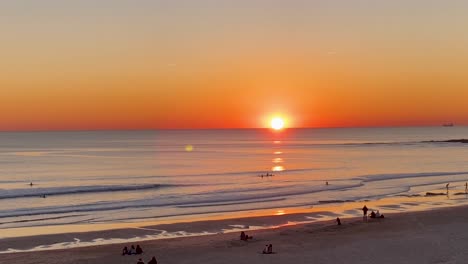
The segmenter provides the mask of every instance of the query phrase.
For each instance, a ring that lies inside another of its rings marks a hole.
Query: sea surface
[[[0,132],[0,231],[21,227],[42,227],[59,225],[133,223],[164,220],[189,219],[206,215],[232,215],[242,217],[252,212],[269,210],[281,212],[327,204],[377,200],[392,197],[424,197],[426,192],[444,192],[448,182],[451,195],[448,199],[466,201],[466,197],[457,198],[456,193],[465,192],[465,184],[468,180],[468,145],[461,142],[442,142],[448,140],[468,138],[468,127],[419,127],[413,128],[287,129],[278,132],[267,129],[231,130],[102,131],[76,132]]]

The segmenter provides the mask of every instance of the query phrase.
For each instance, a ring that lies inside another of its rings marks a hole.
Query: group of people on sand
[[[129,248],[126,246],[124,247],[122,251],[122,255],[133,255],[138,254],[138,255],[143,253],[143,251],[139,244],[138,246],[137,244],[136,249],[134,245],[130,245],[132,246]]]
[[[157,264],[157,261],[155,257],[153,255],[152,259],[146,264]],[[140,258],[137,263],[138,264],[145,264],[145,262]]]
[[[362,208],[364,220],[367,220],[367,216],[368,216],[373,219],[378,218],[385,218],[383,214],[380,214],[379,210],[376,211],[376,213],[373,209],[372,212],[368,215],[367,213],[369,209],[368,209],[366,205],[365,204],[363,208]]]
[[[249,236],[245,234],[246,233],[242,231],[240,236],[240,240],[245,241],[250,240],[248,239],[253,239],[253,236]]]
[[[273,244],[267,244],[264,249],[263,248],[262,254],[273,254],[272,245]],[[250,240],[248,239],[253,239],[253,236],[251,236],[247,235],[243,230],[240,235],[240,240],[245,241]]]

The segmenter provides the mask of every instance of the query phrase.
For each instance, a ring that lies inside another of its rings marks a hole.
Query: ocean
[[[42,132],[0,132],[0,232],[16,228],[131,223],[185,221],[206,216],[229,217],[244,217],[253,214],[286,214],[290,210],[298,211],[324,205],[372,201],[399,196],[410,205],[413,197],[425,197],[426,192],[444,192],[448,182],[451,195],[443,198],[459,204],[467,202],[465,195],[455,195],[465,192],[465,184],[468,180],[468,143],[443,141],[468,138],[468,127],[409,127],[400,128],[286,129],[278,132],[267,129],[126,131]],[[411,210],[395,204],[393,209]],[[360,211],[356,210],[347,214],[359,216]]]

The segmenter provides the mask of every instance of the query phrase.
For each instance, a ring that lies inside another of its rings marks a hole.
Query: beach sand
[[[467,263],[468,256],[468,206],[457,207],[418,212],[388,214],[385,219],[363,222],[361,218],[342,219],[343,225],[337,226],[333,220],[309,224],[295,225],[265,230],[247,231],[247,235],[253,235],[254,239],[246,242],[239,240],[239,233],[218,234],[205,236],[146,241],[139,243],[145,251],[143,255],[135,256],[121,256],[120,253],[124,245],[118,244],[59,250],[4,254],[0,255],[0,263],[64,263],[136,263],[140,257],[146,262],[154,255],[160,264],[175,263],[273,263]],[[265,245],[272,243],[275,254],[269,255],[260,254]]]

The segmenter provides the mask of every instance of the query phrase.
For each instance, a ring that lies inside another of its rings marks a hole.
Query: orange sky
[[[39,5],[34,2],[0,4],[0,10],[8,15],[0,16],[0,130],[127,129],[178,128],[238,128],[267,126],[265,120],[276,114],[284,116],[289,127],[312,127],[438,125],[445,122],[468,125],[468,79],[466,72],[468,68],[468,18],[464,13],[468,3],[444,3],[440,1],[394,1],[387,3],[372,1],[202,1],[196,2],[158,1],[135,4],[130,1],[71,1],[45,0]]]

